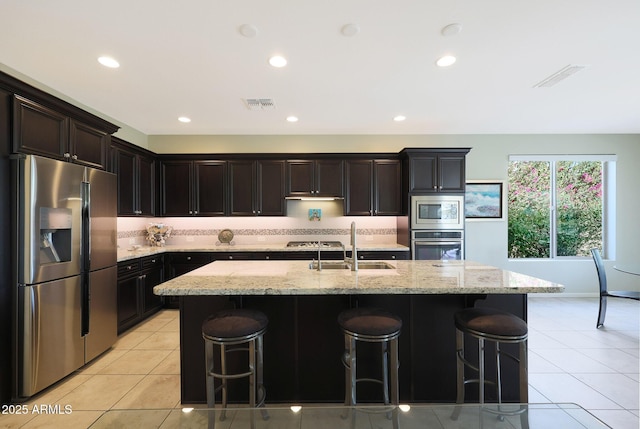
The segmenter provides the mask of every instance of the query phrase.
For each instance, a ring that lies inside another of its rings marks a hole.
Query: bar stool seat
[[[338,322],[344,335],[345,349],[342,359],[345,370],[345,406],[353,407],[357,405],[356,386],[358,382],[373,382],[382,384],[383,401],[385,405],[393,405],[393,427],[397,428],[398,423],[397,408],[399,404],[398,377],[398,339],[402,326],[402,321],[398,316],[377,308],[354,308],[341,312],[338,317]],[[381,379],[367,378],[357,378],[356,341],[372,342],[381,344],[382,370]],[[352,425],[355,425],[355,420],[352,420]],[[355,418],[355,414],[351,415]]]
[[[528,427],[528,420],[525,406],[513,412],[508,412],[501,409],[502,400],[501,359],[503,355],[517,362],[519,366],[519,402],[528,403],[527,345],[528,329],[526,322],[513,314],[496,309],[479,307],[465,309],[455,313],[454,320],[456,331],[457,385],[457,404],[464,404],[464,385],[471,383],[479,383],[479,404],[485,404],[485,384],[491,384],[497,387],[498,408],[495,412],[501,416],[517,414],[521,414],[522,428]],[[486,379],[485,370],[485,341],[492,341],[495,345],[496,371],[496,381],[490,381]],[[465,355],[464,344],[465,335],[469,335],[478,341],[478,364],[471,363]],[[519,344],[518,357],[501,350],[500,345],[504,343]],[[465,368],[470,368],[478,373],[478,379],[470,379],[465,377]],[[456,407],[452,415],[453,420],[458,418],[460,411],[460,407]]]
[[[253,409],[264,406],[266,391],[263,384],[263,336],[266,331],[268,320],[267,316],[260,311],[248,309],[230,309],[221,311],[211,316],[202,323],[202,335],[205,342],[207,407],[213,411],[215,405],[215,395],[218,391],[222,390],[222,410],[220,418],[221,422],[226,418],[227,398],[227,380],[249,377],[249,406]],[[226,367],[227,352],[248,351],[248,366],[247,371],[238,373],[229,374]],[[220,347],[220,371],[216,372],[214,368],[214,344]],[[214,427],[215,415],[211,410],[210,427]],[[251,428],[255,426],[253,411],[251,417]],[[215,387],[215,379],[221,380],[220,386]],[[268,418],[266,410],[262,410],[263,418]],[[259,397],[256,401],[256,392]]]

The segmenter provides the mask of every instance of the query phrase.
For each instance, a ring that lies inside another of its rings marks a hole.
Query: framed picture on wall
[[[489,180],[485,181],[470,181],[466,183],[465,198],[465,216],[466,220],[504,220],[505,216],[506,202],[506,195],[505,182],[498,180]]]

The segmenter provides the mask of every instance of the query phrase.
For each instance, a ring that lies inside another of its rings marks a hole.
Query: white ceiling
[[[500,133],[640,133],[640,2],[636,0],[540,0],[536,2],[515,0],[246,0],[224,1],[111,0],[102,2],[82,0],[0,0],[0,63],[145,134],[471,134]],[[534,89],[534,85],[569,64],[589,67],[552,87]],[[273,98],[275,110],[249,111],[242,100],[247,98]],[[112,55],[122,64],[118,70],[106,69],[96,61],[99,55]],[[435,59],[450,52],[459,60],[449,68],[436,68]],[[289,65],[275,70],[266,62],[273,53],[286,56]],[[452,22],[463,25],[460,34],[444,37],[440,30]],[[342,36],[340,29],[349,22],[359,25],[361,31],[353,37]],[[242,36],[238,30],[242,24],[253,24],[259,32],[253,39]],[[187,125],[176,120],[183,114],[193,120]],[[296,124],[285,121],[288,114],[300,117]],[[398,124],[391,119],[400,113],[407,120]]]

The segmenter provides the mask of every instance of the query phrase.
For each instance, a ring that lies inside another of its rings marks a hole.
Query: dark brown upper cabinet
[[[154,216],[156,212],[156,161],[152,156],[117,145],[112,145],[112,164],[110,170],[118,175],[118,216]]]
[[[106,169],[110,134],[25,98],[14,94],[13,141],[13,152],[29,153],[77,163],[100,169]]]
[[[227,161],[162,161],[161,166],[161,216],[223,216],[227,214]]]
[[[284,216],[286,211],[285,200],[285,160],[229,160],[229,169],[230,209],[230,215],[235,216]]]
[[[289,160],[286,162],[287,170],[287,196],[294,197],[344,197],[344,162],[339,159],[323,159],[321,160]]]
[[[458,151],[443,152],[433,151],[426,149],[407,149],[402,152],[407,154],[408,170],[409,193],[460,193],[465,191],[465,158],[470,149],[464,147]]]
[[[346,190],[344,210],[346,216],[368,216],[373,215],[380,216],[389,215],[393,216],[402,214],[402,172],[400,160],[391,160],[375,159],[373,160],[346,160]]]

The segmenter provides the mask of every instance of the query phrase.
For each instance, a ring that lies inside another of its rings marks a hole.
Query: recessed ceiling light
[[[450,66],[456,62],[456,57],[455,57],[451,55],[445,55],[437,60],[436,64],[440,67],[446,67]]]
[[[244,24],[239,27],[239,31],[244,37],[251,38],[255,37],[257,35],[258,31],[256,27],[250,24]]]
[[[351,37],[356,35],[360,32],[360,27],[356,24],[351,23],[345,25],[341,28],[341,32],[343,36],[347,37]]]
[[[298,117],[294,116],[289,116],[285,119],[289,122],[296,122],[298,121]]]
[[[117,68],[121,65],[116,60],[110,57],[106,56],[102,56],[98,58],[98,62],[104,66],[110,68]]]
[[[452,36],[456,35],[461,32],[462,26],[462,25],[458,23],[452,23],[442,28],[441,33],[444,36]]]
[[[274,67],[279,68],[286,66],[287,62],[287,61],[284,57],[280,56],[274,56],[269,59],[269,64]]]
[[[182,116],[178,118],[179,121],[183,123],[190,123],[191,121],[191,119],[187,117],[183,116]]]
[[[393,120],[397,122],[401,122],[405,120],[406,120],[406,116],[402,115],[398,115],[394,117]]]

